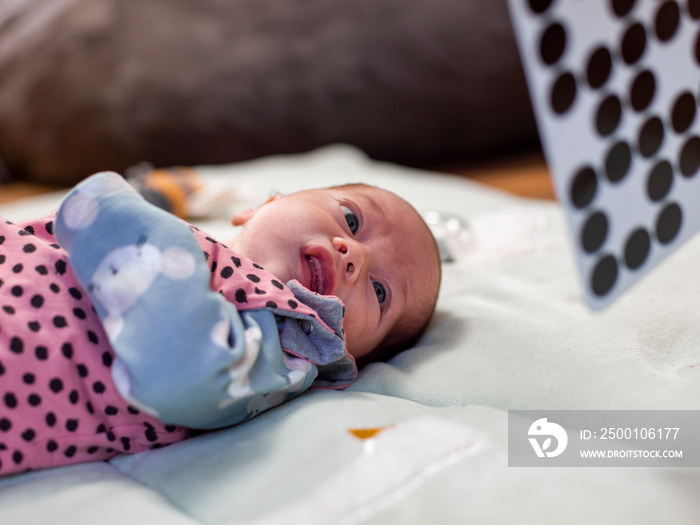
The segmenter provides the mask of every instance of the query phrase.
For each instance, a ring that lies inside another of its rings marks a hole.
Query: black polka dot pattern
[[[114,356],[94,308],[69,269],[65,252],[57,246],[52,235],[53,225],[51,219],[20,225],[7,224],[0,229],[0,307],[0,344],[0,475],[49,466],[105,459],[124,452],[132,453],[159,447],[186,438],[190,432],[180,427],[162,424],[152,417],[128,404],[117,392],[111,374]],[[220,243],[212,242],[197,230],[195,236],[206,253],[211,270],[211,288],[242,308],[271,308],[279,312],[289,312],[321,322],[310,308],[296,299],[291,291],[260,266],[237,256]]]
[[[521,43],[529,57],[525,60],[526,68],[537,73],[544,104],[536,108],[552,141],[560,146],[546,145],[557,157],[550,165],[563,167],[554,176],[563,193],[567,210],[573,220],[576,247],[584,269],[587,292],[598,297],[618,294],[617,280],[625,273],[627,286],[670,251],[689,228],[698,229],[700,225],[691,223],[696,214],[688,212],[690,189],[700,182],[700,120],[697,115],[700,97],[700,0],[661,0],[645,4],[639,0],[605,0],[606,13],[591,5],[591,18],[578,16],[588,8],[578,0],[546,2],[524,0],[520,5],[531,21],[520,26]],[[595,15],[608,29],[605,38],[587,28]],[[641,214],[632,221],[616,219],[630,213]],[[628,209],[624,209],[626,195],[631,195]],[[671,65],[681,74],[669,73]],[[572,147],[580,139],[581,149]],[[571,160],[565,162],[565,150]]]
[[[179,427],[169,429],[150,416],[128,409],[129,405],[116,391],[111,378],[112,350],[100,342],[108,340],[88,298],[68,270],[65,253],[54,246],[52,217],[17,225],[3,222],[0,227],[0,315],[0,444],[0,475],[71,463],[106,459],[120,452],[135,452],[150,448],[154,442],[140,432],[133,433],[134,420],[151,425],[155,442],[165,444],[183,439],[189,432]],[[85,438],[85,428],[92,427],[96,417],[117,441],[111,442],[103,432],[90,440]]]

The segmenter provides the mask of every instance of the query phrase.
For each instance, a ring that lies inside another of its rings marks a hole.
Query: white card
[[[700,94],[700,0],[672,1],[648,0],[508,0],[512,19],[545,153],[559,202],[565,208],[587,304],[595,310],[605,307],[700,229],[700,115],[697,107]]]

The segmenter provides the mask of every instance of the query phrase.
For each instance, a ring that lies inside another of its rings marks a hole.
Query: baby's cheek
[[[343,323],[343,327],[347,349],[350,354],[357,358],[369,353],[377,346],[381,340],[381,336],[375,323],[370,321],[367,316],[357,309],[347,306]]]

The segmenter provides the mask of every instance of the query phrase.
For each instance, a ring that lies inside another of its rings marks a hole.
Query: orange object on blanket
[[[201,189],[204,185],[196,171],[185,167],[170,167],[172,168],[155,169],[147,172],[137,177],[137,188],[139,192],[146,200],[159,207],[166,210],[183,219],[187,219],[191,215],[188,206],[188,200],[192,194]]]

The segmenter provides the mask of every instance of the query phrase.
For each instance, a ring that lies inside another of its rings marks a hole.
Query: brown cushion
[[[311,0],[0,0],[0,155],[13,175],[43,181],[70,183],[100,169],[120,170],[145,160],[159,166],[233,162],[269,154],[299,152],[335,142],[354,144],[375,158],[406,163],[416,163],[467,155],[536,139],[536,129],[504,0],[355,0],[348,2]]]

